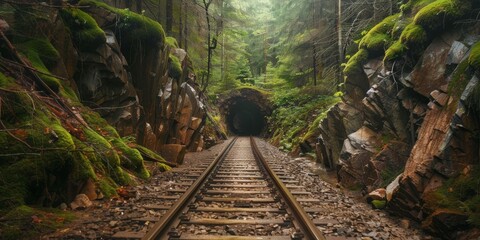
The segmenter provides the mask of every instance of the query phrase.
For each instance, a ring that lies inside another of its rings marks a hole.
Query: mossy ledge
[[[70,30],[74,41],[80,50],[85,51],[91,51],[95,49],[102,44],[106,42],[105,32],[98,26],[96,21],[89,15],[81,10],[77,8],[65,8],[60,10],[60,15]]]
[[[81,0],[78,4],[81,6],[95,6],[117,14],[118,18],[118,22],[115,24],[114,28],[116,35],[120,42],[124,45],[132,46],[139,43],[154,45],[158,45],[160,47],[164,46],[166,37],[163,28],[159,23],[148,17],[134,12],[127,9],[118,9],[110,6],[102,2],[94,0]]]

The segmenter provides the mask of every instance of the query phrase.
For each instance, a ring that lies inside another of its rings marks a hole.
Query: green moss
[[[81,10],[77,8],[65,8],[60,11],[61,17],[69,28],[73,37],[74,42],[76,43],[80,50],[87,51],[94,51],[97,47],[106,42],[105,32],[100,28],[94,19],[89,15]]]
[[[472,46],[469,58],[468,57],[468,62],[474,69],[479,70],[480,70],[480,42],[478,42]]]
[[[448,85],[448,93],[452,96],[453,96],[455,100],[459,100],[464,90],[468,83],[471,78],[472,74],[469,70],[469,62],[470,61],[466,60],[460,63],[451,75],[449,84]],[[452,107],[455,104],[451,104]]]
[[[165,42],[165,33],[162,26],[157,22],[143,15],[138,14],[127,9],[120,9],[114,8],[102,2],[94,0],[81,0],[78,5],[91,5],[99,7],[115,13],[118,15],[118,21],[116,24],[116,34],[121,42],[130,45],[135,44],[140,42],[154,44],[159,43],[161,47]]]
[[[27,55],[35,55],[42,62],[45,67],[51,67],[59,60],[60,56],[57,50],[53,46],[48,39],[42,38],[38,38],[36,39],[27,39],[16,44],[15,44],[18,49],[19,50]]]
[[[424,30],[422,26],[412,23],[408,25],[407,25],[400,37],[401,43],[410,48],[417,47],[421,47],[425,45],[427,43],[428,39],[426,31]]]
[[[157,168],[158,168],[160,172],[164,172],[172,170],[172,167],[169,166],[165,164],[161,163],[157,163]]]
[[[110,166],[113,168],[120,165],[120,159],[116,151],[114,151],[112,146],[106,139],[96,132],[90,129],[84,129],[84,132],[86,139],[92,147],[97,153],[102,155],[106,157],[105,162],[106,166]]]
[[[171,54],[170,53],[169,60],[169,76],[175,79],[180,79],[182,75],[182,67],[180,62],[179,59],[175,56]]]
[[[359,44],[359,49],[366,49],[370,55],[377,55],[382,54],[389,45],[391,41],[391,32],[394,27],[400,16],[401,15],[397,14],[388,17],[372,28],[361,40]]]
[[[466,15],[471,8],[471,0],[438,0],[431,3],[424,7],[415,15],[414,19],[414,23],[421,26],[429,33],[434,33],[439,32],[452,24]]]
[[[388,46],[391,40],[389,34],[379,33],[375,34],[369,34],[362,38],[362,42],[360,43],[360,47],[366,49],[370,52],[368,53],[373,53],[380,54],[384,52],[386,46]]]
[[[303,136],[302,141],[305,141],[320,134],[319,129],[320,124],[322,120],[326,118],[328,113],[329,112],[331,107],[341,101],[341,98],[337,97],[333,97],[330,99],[326,100],[328,107],[324,109],[322,109],[322,111],[310,125],[310,126],[307,131],[307,133]]]
[[[157,164],[160,170],[163,171],[167,171],[171,170],[171,167],[167,165],[168,162],[161,156],[153,151],[147,148],[137,144],[133,143],[131,143],[132,147],[137,150],[141,153],[144,159],[147,158],[149,158],[159,163],[157,163]]]
[[[64,149],[68,151],[72,151],[75,150],[75,145],[72,137],[68,131],[60,125],[59,124],[55,124],[50,126],[52,132],[50,133],[54,134],[56,140],[54,140],[55,145],[59,148]]]
[[[409,0],[407,3],[400,6],[400,10],[401,10],[403,14],[413,13],[413,14],[417,13],[420,9],[429,4],[437,0]]]
[[[86,109],[85,110],[81,112],[82,116],[83,119],[88,123],[90,127],[94,129],[102,135],[102,136],[107,137],[118,138],[120,137],[118,133],[115,128],[112,127],[105,119],[101,117],[99,113]]]
[[[413,19],[405,17],[399,17],[398,21],[396,21],[391,33],[392,39],[399,39],[405,27],[412,23]]]
[[[402,56],[403,56],[407,49],[405,45],[400,42],[402,41],[399,40],[397,41],[389,47],[385,53],[384,61],[388,61],[396,59]]]
[[[148,171],[145,167],[143,158],[141,154],[137,149],[133,149],[126,145],[122,139],[116,138],[117,139],[112,139],[111,143],[112,143],[119,153],[122,160],[121,163],[122,166],[133,171],[137,173],[140,178],[147,179],[150,177],[150,173]]]
[[[363,71],[363,66],[367,61],[369,57],[369,52],[365,49],[359,49],[359,50],[356,54],[351,57],[345,66],[344,70],[344,74],[347,76],[357,74],[361,71]]]
[[[30,40],[16,44],[16,46],[22,54],[26,56],[32,64],[34,68],[40,71],[39,76],[46,84],[50,88],[54,91],[58,93],[61,89],[61,85],[60,80],[52,76],[48,68],[54,65],[59,58],[59,53],[47,39],[30,39]]]
[[[384,209],[386,206],[386,202],[387,204],[386,200],[373,200],[371,203],[373,207],[373,208],[378,209]]]
[[[128,174],[126,174],[120,166],[121,164],[120,157],[109,142],[106,139],[96,132],[90,129],[84,129],[84,133],[87,140],[96,153],[97,157],[101,160],[105,170],[105,174],[112,177],[116,182],[120,184],[127,185],[132,182]]]
[[[166,43],[169,47],[173,49],[175,48],[179,48],[179,45],[177,41],[174,37],[166,37]]]
[[[250,90],[252,90],[258,92],[264,96],[268,96],[267,97],[271,95],[272,94],[268,91],[263,89],[256,86],[251,86],[245,85],[247,86],[242,86],[235,88],[234,92],[235,91]]]
[[[34,239],[41,235],[54,232],[56,230],[64,227],[68,223],[74,220],[74,216],[72,212],[61,211],[57,209],[34,209],[34,208],[22,205],[10,211],[4,216],[2,218],[2,226],[0,232],[2,239]]]
[[[102,192],[107,198],[117,195],[116,188],[118,188],[118,186],[112,179],[108,178],[103,178],[98,180],[99,188]]]

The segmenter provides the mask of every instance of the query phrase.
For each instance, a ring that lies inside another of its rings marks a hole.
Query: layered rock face
[[[363,65],[363,72],[352,80],[343,101],[330,111],[327,118],[321,123],[321,135],[317,144],[317,155],[326,168],[336,170],[340,182],[345,186],[371,191],[376,188],[388,186],[386,194],[389,208],[400,214],[423,222],[425,228],[445,238],[466,237],[458,233],[465,229],[470,229],[475,225],[473,217],[478,208],[454,206],[448,205],[449,193],[460,195],[457,205],[473,200],[480,192],[479,186],[462,186],[469,191],[445,186],[463,187],[455,182],[462,179],[464,185],[468,185],[467,179],[473,179],[480,162],[480,143],[478,135],[480,127],[480,113],[478,107],[479,71],[468,63],[472,47],[480,38],[477,25],[466,31],[445,33],[432,41],[417,61],[411,62],[400,60],[387,66],[379,59],[372,59]],[[369,89],[363,86],[368,81]],[[444,188],[447,193],[442,196]]]
[[[78,72],[75,77],[79,92],[83,102],[97,111],[113,125],[117,128],[120,134],[125,136],[132,135],[136,137],[138,143],[143,145],[162,154],[169,161],[179,163],[183,161],[183,156],[186,151],[195,151],[203,149],[203,142],[201,134],[206,118],[206,111],[203,101],[199,95],[199,88],[195,83],[189,60],[185,51],[172,45],[166,44],[164,36],[156,40],[138,38],[131,40],[136,36],[130,36],[115,27],[123,16],[118,12],[99,6],[92,5],[84,8],[96,21],[106,34],[106,41],[95,49],[83,50],[79,52]]]

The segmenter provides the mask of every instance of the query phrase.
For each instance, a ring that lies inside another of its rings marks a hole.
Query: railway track
[[[307,214],[297,200],[307,202],[315,199],[307,199],[295,198],[293,194],[298,195],[309,194],[305,192],[291,191],[284,185],[297,182],[289,178],[288,173],[282,172],[282,167],[277,165],[270,166],[262,156],[257,147],[253,138],[235,138],[231,142],[218,157],[209,164],[205,164],[206,170],[198,174],[191,173],[191,177],[197,177],[195,181],[186,184],[190,187],[186,190],[178,190],[182,195],[141,239],[207,239],[211,240],[220,239],[268,239],[272,240],[303,239],[325,239],[321,233]]]
[[[50,239],[228,239],[322,239],[321,234],[309,235],[308,228],[317,231],[314,225],[324,234],[327,240],[382,239],[425,239],[414,229],[407,229],[400,226],[400,220],[388,218],[384,213],[376,211],[361,203],[356,203],[354,198],[343,194],[340,190],[321,180],[316,172],[309,170],[312,164],[303,160],[289,158],[262,140],[257,139],[258,147],[264,155],[269,168],[263,167],[263,157],[255,157],[257,147],[251,147],[249,138],[239,138],[232,145],[227,147],[228,141],[201,153],[192,154],[185,160],[189,163],[162,174],[155,174],[147,184],[124,189],[128,194],[121,197],[97,202],[94,208],[86,210],[84,220],[77,225],[61,233],[53,234]],[[306,224],[300,220],[306,216],[303,212],[295,214],[295,208],[303,209],[314,224]],[[296,199],[296,207],[288,203],[292,196]],[[276,177],[269,177],[269,171],[275,173]],[[282,182],[284,186],[277,186],[274,182]],[[222,153],[223,148],[230,150]],[[282,194],[282,190],[291,190]],[[194,185],[201,186],[198,190]],[[211,173],[206,174],[208,168]]]

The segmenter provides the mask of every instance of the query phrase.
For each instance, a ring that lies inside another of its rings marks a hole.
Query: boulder
[[[88,196],[84,194],[78,194],[75,198],[70,204],[71,209],[74,210],[82,210],[92,206],[93,204],[90,200]]]
[[[91,201],[96,200],[98,196],[97,195],[97,191],[95,183],[90,177],[86,182],[81,192],[82,193],[86,195]]]
[[[185,145],[175,144],[167,144],[162,146],[160,153],[162,157],[164,157],[167,161],[175,163],[182,163],[186,150],[186,149]]]
[[[395,180],[390,183],[386,188],[386,193],[385,191],[387,201],[391,201],[393,196],[399,187],[401,185],[399,185],[400,183],[399,182],[402,176],[402,174],[401,174],[395,178]]]
[[[373,191],[368,194],[367,198],[369,201],[376,200],[385,200],[386,198],[386,189],[382,188],[380,188]]]

